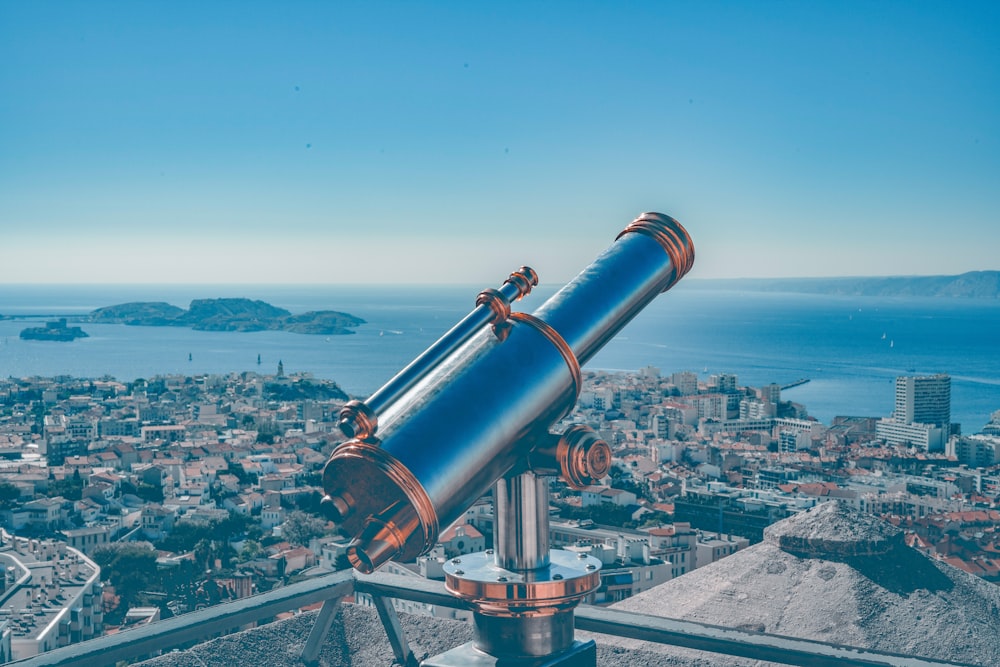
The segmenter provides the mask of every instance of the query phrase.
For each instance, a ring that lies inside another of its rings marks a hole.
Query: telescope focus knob
[[[584,425],[574,425],[564,432],[557,447],[557,454],[563,479],[573,488],[581,489],[594,484],[606,477],[610,470],[612,455],[610,447],[593,429]]]
[[[572,488],[580,490],[597,483],[609,474],[612,457],[610,446],[591,428],[585,425],[573,425],[560,435],[548,434],[530,453],[528,459],[528,468],[535,473],[541,475],[558,475]]]

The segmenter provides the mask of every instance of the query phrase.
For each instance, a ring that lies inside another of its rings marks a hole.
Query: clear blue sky
[[[531,264],[548,283],[566,281],[595,257],[638,212],[655,209],[678,217],[693,237],[698,255],[692,277],[724,277],[945,274],[1000,267],[1000,10],[998,2],[397,2],[68,2],[0,0],[0,282],[450,282],[496,284],[519,264]]]

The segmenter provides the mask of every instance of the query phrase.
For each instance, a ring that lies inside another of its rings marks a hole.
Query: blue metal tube
[[[510,316],[510,304],[526,296],[538,282],[537,274],[529,267],[522,267],[517,271],[513,272],[498,290],[485,290],[477,297],[477,305],[471,312],[361,404],[357,402],[350,402],[341,413],[339,427],[346,436],[366,439],[374,436],[378,425],[378,417],[394,402],[462,344],[487,325],[504,321]]]
[[[688,272],[695,256],[689,236],[677,222],[662,214],[646,213],[629,225],[603,254],[533,314],[513,313],[506,322],[478,329],[458,343],[442,346],[442,356],[384,404],[377,416],[377,437],[351,440],[335,449],[324,471],[324,485],[337,522],[357,540],[348,555],[357,569],[370,572],[389,559],[407,560],[428,551],[437,540],[439,529],[452,523],[495,482],[527,458],[532,443],[572,409],[582,385],[580,364],[587,361],[644,307]]]

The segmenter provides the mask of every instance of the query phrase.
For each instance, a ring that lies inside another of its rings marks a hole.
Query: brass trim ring
[[[498,290],[492,288],[488,288],[480,292],[476,300],[476,306],[487,305],[493,313],[493,317],[489,322],[495,326],[504,322],[511,316],[511,306],[510,302],[506,296]]]
[[[343,444],[336,450],[330,460],[345,458],[357,458],[370,463],[402,491],[414,509],[424,533],[424,544],[416,555],[426,553],[436,544],[440,530],[438,516],[431,500],[426,491],[410,470],[397,459],[380,447],[367,443],[355,440]]]
[[[526,324],[532,327],[548,339],[557,349],[565,360],[571,374],[574,387],[574,404],[579,398],[583,385],[582,370],[580,364],[573,351],[557,331],[541,319],[522,312],[515,312],[510,315],[510,320]]]
[[[530,616],[550,614],[576,606],[586,595],[600,587],[600,561],[592,556],[564,550],[551,550],[549,554],[551,561],[549,567],[527,572],[507,570],[496,565],[492,550],[462,555],[444,563],[445,587],[450,593],[475,604],[478,612],[496,616]]]
[[[365,402],[358,400],[351,400],[343,406],[339,414],[340,420],[337,424],[347,437],[362,440],[368,440],[376,433],[378,426],[378,417]]]
[[[509,283],[514,285],[517,289],[518,295],[514,300],[518,300],[530,293],[533,287],[538,285],[538,275],[531,267],[523,266],[516,271],[510,274],[505,284]]]
[[[616,236],[616,241],[627,233],[636,232],[651,237],[661,245],[668,255],[674,268],[674,277],[661,291],[666,291],[679,281],[693,266],[695,254],[693,243],[688,233],[680,223],[671,217],[661,213],[651,212],[646,212],[641,214],[621,232]]]

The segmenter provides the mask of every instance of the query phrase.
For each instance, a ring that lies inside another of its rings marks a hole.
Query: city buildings
[[[661,377],[654,367],[638,373],[586,372],[578,405],[565,422],[592,426],[613,449],[612,474],[599,484],[578,491],[553,483],[549,544],[594,555],[603,563],[601,587],[588,602],[608,605],[678,578],[760,542],[769,525],[835,499],[900,526],[932,556],[985,578],[995,576],[990,554],[1000,549],[1000,515],[970,515],[1000,506],[1000,473],[994,434],[948,438],[950,406],[947,376],[899,379],[896,411],[888,417],[844,415],[828,426],[810,418],[805,407],[782,400],[781,386],[743,387],[734,375],[722,374],[701,380],[689,370]],[[314,509],[322,493],[318,473],[341,437],[335,424],[343,399],[321,397],[323,383],[306,376],[242,375],[152,378],[141,383],[52,378],[0,379],[0,524],[20,535],[55,541],[85,557],[123,540],[145,540],[159,546],[158,563],[175,569],[197,560],[204,591],[236,591],[228,582],[239,580],[243,591],[345,566],[344,543],[333,536],[291,544],[295,521]],[[416,576],[439,577],[445,555],[481,549],[492,540],[492,506],[488,496],[442,535],[436,551],[415,563],[397,564]],[[212,525],[240,516],[254,533],[233,535],[231,543],[192,545],[174,552],[161,548],[192,527]],[[162,599],[162,608],[223,600],[227,594],[187,601]],[[5,630],[12,647],[20,646],[19,629],[9,621]],[[295,386],[300,399],[284,400],[272,389]],[[899,421],[920,418],[931,423]]]

